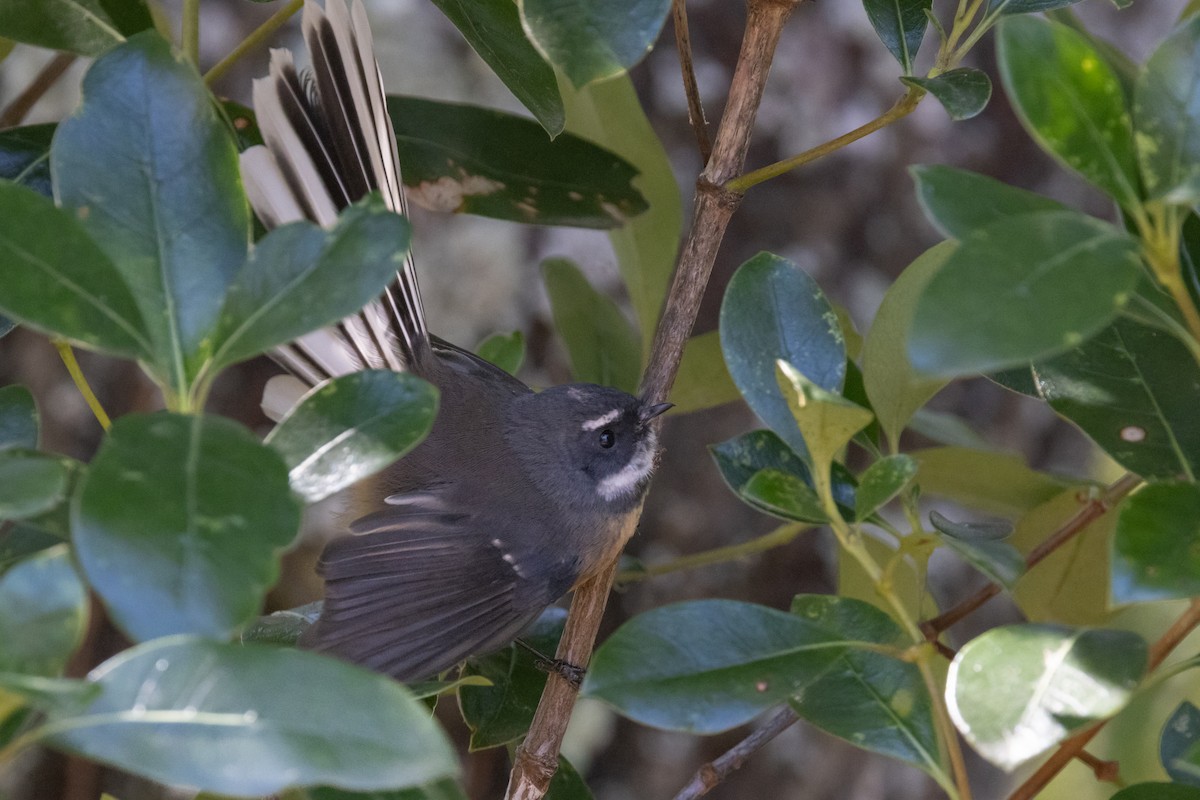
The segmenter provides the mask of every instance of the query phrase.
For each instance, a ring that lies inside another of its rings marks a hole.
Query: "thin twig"
[[[706,794],[726,779],[730,774],[738,769],[753,755],[774,738],[797,722],[799,718],[790,707],[784,707],[774,715],[761,727],[716,759],[700,767],[688,784],[675,796],[674,800],[694,800]]]
[[[1097,781],[1112,783],[1121,786],[1123,782],[1120,777],[1119,770],[1119,762],[1110,760],[1101,760],[1086,750],[1081,750],[1077,756],[1078,760],[1091,768]]]
[[[1080,755],[1091,740],[1102,730],[1108,720],[1103,720],[1068,739],[1058,748],[1043,765],[1009,796],[1008,800],[1032,800],[1072,760]],[[1186,610],[1149,649],[1148,672],[1155,670],[1165,659],[1200,623],[1200,598],[1193,598]]]
[[[740,196],[722,189],[720,185],[742,170],[759,102],[782,27],[800,0],[749,0],[746,29],[726,108],[710,159],[698,182],[693,223],[679,260],[651,351],[652,355],[642,385],[642,396],[652,402],[664,401],[676,376],[686,340],[692,329],[720,242]],[[551,673],[527,737],[517,751],[506,796],[510,800],[534,800],[544,797],[557,765],[557,757],[578,690],[562,677]],[[615,572],[617,551],[610,566],[576,588],[564,633],[555,657],[581,667],[588,663]],[[640,506],[624,519],[622,535],[628,537],[636,528]]]
[[[227,72],[230,67],[248,53],[259,47],[303,7],[304,0],[292,0],[282,7],[238,44],[230,53],[223,58],[204,75],[204,81],[210,86]]]
[[[1069,519],[1065,522],[1050,536],[1026,555],[1026,569],[1032,568],[1069,541],[1092,523],[1117,505],[1141,483],[1141,479],[1132,473],[1126,473],[1098,496],[1090,499]],[[982,588],[977,593],[936,617],[921,623],[921,628],[927,638],[933,641],[944,631],[968,616],[1001,591],[999,585],[993,583]]]
[[[72,348],[65,340],[55,339],[53,343],[77,389],[103,429],[107,432],[111,427],[111,420],[90,386],[79,365]]]
[[[57,82],[76,59],[76,55],[69,53],[58,53],[41,69],[27,88],[0,113],[0,128],[6,128],[18,125],[42,96]]]
[[[694,68],[686,8],[686,0],[673,0],[672,9],[675,37],[681,68],[683,84],[688,106],[688,118],[696,137],[702,163],[707,164],[712,151],[712,147]]]

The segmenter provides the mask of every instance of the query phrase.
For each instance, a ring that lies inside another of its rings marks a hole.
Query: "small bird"
[[[276,359],[308,385],[360,369],[385,367],[418,375],[440,389],[440,408],[430,435],[410,453],[356,491],[360,517],[325,549],[317,569],[326,581],[324,610],[300,643],[407,681],[433,676],[470,656],[505,646],[562,594],[614,559],[623,545],[622,517],[642,500],[655,463],[658,442],[652,421],[670,407],[598,385],[574,384],[535,391],[499,368],[428,333],[411,255],[393,283],[376,302],[332,328],[309,334],[277,351]],[[267,228],[304,218],[328,226],[341,209],[376,190],[398,214],[406,210],[396,146],[366,17],[361,1],[327,0],[325,9],[307,0],[301,26],[312,64],[310,72],[298,73],[289,50],[273,50],[269,77],[254,81],[254,104],[265,144],[246,150],[240,168],[251,205]]]

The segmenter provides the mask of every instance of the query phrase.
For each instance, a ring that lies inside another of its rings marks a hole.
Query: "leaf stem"
[[[71,346],[64,340],[54,338],[53,343],[73,382],[102,428],[107,432],[111,427],[111,420],[94,393],[82,371]]]
[[[685,556],[660,564],[619,572],[615,580],[617,584],[633,583],[672,573],[731,561],[788,544],[804,531],[812,529],[814,525],[806,523],[792,523],[781,526],[766,534],[739,544],[716,548]]]
[[[1200,341],[1200,313],[1184,280],[1180,252],[1182,220],[1178,207],[1159,204],[1148,206],[1146,216],[1137,219],[1143,243],[1143,254],[1157,280],[1167,290],[1178,307],[1193,338]]]
[[[199,64],[200,7],[200,0],[183,0],[181,32],[181,45],[186,57],[198,68]]]
[[[229,53],[203,75],[204,82],[210,86],[227,72],[231,66],[247,54],[260,46],[273,35],[293,16],[303,7],[304,0],[290,0],[244,39]]]

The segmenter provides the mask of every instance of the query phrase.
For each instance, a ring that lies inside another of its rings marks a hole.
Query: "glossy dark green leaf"
[[[899,454],[882,458],[873,463],[860,477],[856,497],[855,520],[865,519],[901,492],[917,474],[918,468],[917,462],[907,455]]]
[[[951,118],[956,121],[970,119],[982,112],[991,98],[992,90],[991,80],[983,71],[972,68],[955,68],[932,78],[914,77],[901,77],[904,84],[921,87],[939,101]]]
[[[1155,51],[1140,74],[1135,91],[1133,113],[1138,160],[1147,195],[1151,198],[1182,205],[1193,205],[1200,201],[1200,140],[1195,134],[1200,125],[1200,18],[1192,18],[1175,30]]]
[[[1105,327],[1131,296],[1141,273],[1137,246],[1131,238],[1113,226],[1072,211],[1047,211],[1002,218],[970,233],[929,282],[916,307],[908,343],[910,361],[920,372],[945,377],[988,372],[1053,356],[1078,345]]]
[[[992,629],[967,643],[952,662],[947,682],[946,697],[955,724],[977,752],[992,763],[1009,771],[1069,736],[1073,731],[1092,722],[1112,716],[1125,705],[1145,672],[1148,646],[1139,635],[1121,630],[1079,629],[1048,625],[1016,625]]]
[[[323,607],[323,601],[315,601],[298,607],[274,612],[257,619],[241,631],[240,639],[243,643],[252,642],[291,646],[297,645],[300,637],[318,618]]]
[[[1200,596],[1200,487],[1193,483],[1170,484],[1153,484],[1144,488],[1125,501],[1120,510],[1113,546],[1111,597],[1117,604]]]
[[[946,787],[952,783],[942,763],[933,722],[932,703],[917,666],[881,653],[860,649],[849,649],[835,662],[828,672],[790,701],[794,710],[807,721],[861,748],[896,758],[922,768]],[[886,613],[863,601],[824,595],[799,595],[792,601],[791,612],[844,639],[903,648],[907,643],[901,630]]]
[[[1138,206],[1140,193],[1130,113],[1119,76],[1084,36],[1063,25],[1024,15],[1003,21],[998,28],[997,54],[1004,87],[1022,122],[1039,145],[1117,200],[1126,210]]]
[[[736,494],[742,496],[751,479],[764,470],[773,470],[799,477],[811,488],[811,472],[807,464],[801,459],[774,433],[768,430],[756,430],[711,446],[710,451],[725,481]],[[840,464],[835,464],[832,471],[834,497],[844,516],[852,518],[856,502],[854,476]]]
[[[781,359],[791,364],[815,384],[831,392],[839,392],[845,377],[845,353],[843,337],[835,314],[815,281],[793,263],[768,253],[761,253],[741,265],[728,285],[720,313],[720,336],[726,364],[737,386],[754,412],[800,455],[807,455],[808,451],[776,376],[776,360]]]
[[[436,211],[469,213],[532,224],[559,225],[604,229],[619,226],[647,209],[646,199],[631,185],[637,169],[610,151],[568,133],[551,142],[534,121],[495,110],[410,97],[389,96],[387,108],[396,130],[398,148],[409,196],[417,204]]]
[[[445,779],[416,787],[405,789],[360,792],[324,787],[307,790],[305,794],[309,800],[468,800],[466,795],[455,779]]]
[[[141,313],[120,272],[88,235],[74,214],[55,207],[50,200],[23,186],[0,181],[0,217],[6,222],[0,234],[0,258],[5,266],[5,278],[0,284],[0,308],[11,317],[40,330],[66,338],[90,348],[132,358],[144,358],[152,348]]]
[[[38,412],[33,396],[26,387],[15,384],[0,388],[0,450],[11,448],[35,449],[38,443],[39,419]]]
[[[909,170],[915,180],[918,198],[927,219],[947,237],[962,239],[973,231],[999,219],[1029,212],[1059,210],[1067,208],[1059,202],[1035,193],[1009,185],[984,175],[943,165],[915,165]]]
[[[26,186],[47,197],[52,197],[52,190],[49,163],[49,154],[52,137],[56,128],[56,124],[41,124],[0,131],[0,178]]]
[[[463,686],[458,690],[459,707],[465,722],[471,730],[470,749],[477,750],[498,746],[518,740],[528,731],[547,679],[547,671],[537,666],[538,658],[527,648],[532,648],[548,658],[553,658],[561,635],[566,616],[565,610],[551,606],[520,638],[528,647],[515,643],[489,655],[468,659],[463,675],[487,678],[492,686]]]
[[[845,640],[812,621],[762,606],[726,600],[701,600],[662,607],[640,614],[622,626],[596,651],[582,689],[584,695],[605,701],[630,719],[656,727],[698,733],[715,733],[745,723],[764,710],[808,689],[848,650]]]
[[[542,271],[556,328],[566,344],[572,366],[572,374],[576,380],[614,387],[631,393],[636,391],[641,373],[641,342],[637,333],[612,299],[593,288],[576,265],[566,259],[552,258],[543,262]]]
[[[38,737],[49,745],[165,783],[229,795],[256,796],[276,793],[291,786],[327,784],[360,790],[390,789],[422,784],[457,773],[457,762],[443,735],[424,709],[402,686],[390,679],[315,653],[261,645],[234,645],[182,637],[171,637],[135,647],[107,661],[89,675],[89,680],[103,688],[96,700],[76,714],[52,714]]]
[[[389,211],[375,195],[345,211],[328,231],[305,221],[274,229],[259,241],[229,288],[212,346],[214,370],[253,356],[350,315],[380,294],[402,265],[409,246],[410,228],[405,219]]]
[[[209,354],[227,288],[245,261],[250,228],[248,208],[241,188],[235,144],[196,69],[155,32],[138,34],[97,60],[84,78],[82,107],[60,125],[50,154],[56,194],[61,204],[77,211],[86,230],[111,259],[135,297],[152,342],[151,367],[160,382],[182,395]]]
[[[912,72],[912,62],[916,55],[928,24],[928,16],[933,0],[864,0],[863,4],[869,20],[883,44],[900,63],[905,74]]]
[[[739,400],[741,396],[726,367],[721,349],[719,332],[715,330],[694,336],[688,340],[669,399],[675,406],[674,413],[686,413],[705,409]]]
[[[82,639],[87,621],[87,597],[86,590],[72,563],[67,547],[60,545],[19,563],[0,575],[0,671],[49,676],[59,674]]]
[[[1179,475],[1200,476],[1200,421],[1196,414],[1196,398],[1200,396],[1200,368],[1188,348],[1172,335],[1126,318],[1118,318],[1108,328],[1073,350],[1033,366],[1038,389],[1055,411],[1075,423],[1119,464],[1147,479],[1168,479]]]
[[[932,527],[940,534],[941,541],[970,564],[993,581],[1008,589],[1012,588],[1025,570],[1025,559],[1013,545],[1001,540],[1012,534],[1013,526],[1007,522],[973,523],[952,522],[935,510],[929,514]]]
[[[435,4],[461,32],[468,43],[525,107],[534,115],[552,139],[563,131],[566,115],[554,71],[528,39],[523,28],[517,4],[509,0],[476,0],[466,3],[455,0],[433,0]],[[406,171],[409,163],[402,158]]]
[[[184,631],[222,639],[258,614],[264,595],[279,577],[278,553],[292,541],[299,526],[300,506],[288,487],[287,469],[280,456],[239,425],[222,417],[157,414],[124,416],[116,421],[91,465],[73,506],[72,523],[76,556],[92,588],[100,595],[117,625],[137,642]]]
[[[1190,786],[1158,782],[1149,782],[1132,785],[1122,789],[1112,796],[1109,800],[1200,800],[1200,788]]]
[[[524,361],[526,352],[526,347],[523,334],[518,330],[507,334],[497,333],[486,338],[476,348],[476,354],[512,375],[516,375]]]
[[[32,524],[17,523],[0,527],[0,571],[35,554],[51,548],[63,542],[64,538],[40,529]]]
[[[1003,15],[1025,14],[1065,7],[1080,2],[1080,0],[988,0],[986,13],[990,15],[996,13]]]
[[[914,413],[947,384],[945,380],[921,375],[914,371],[908,359],[908,337],[916,307],[927,285],[957,246],[952,243],[942,243],[928,250],[910,264],[887,291],[864,340],[862,358],[864,389],[879,423],[893,450],[898,449],[900,436]]]
[[[68,458],[51,454],[15,448],[0,450],[0,520],[24,519],[50,510],[63,501],[68,489],[72,462]]]
[[[95,56],[123,40],[125,36],[151,27],[153,23],[145,0],[0,0],[0,36],[17,41],[53,49],[69,51],[88,56]]]
[[[670,0],[614,0],[601,4],[578,0],[522,0],[519,4],[523,26],[529,38],[543,55],[577,87],[621,74],[641,60],[654,44],[671,5]]]
[[[1200,756],[1197,747],[1200,742],[1200,709],[1190,702],[1184,701],[1175,710],[1168,719],[1163,728],[1159,744],[1159,758],[1164,769],[1174,782],[1200,788],[1200,760],[1195,756]]]
[[[743,499],[758,509],[782,518],[797,521],[820,523],[827,522],[829,518],[823,509],[819,498],[815,492],[806,482],[796,475],[773,469],[764,469],[755,474],[738,493]]]
[[[437,391],[432,385],[414,375],[386,370],[367,370],[339,377],[324,383],[308,394],[272,431],[266,441],[281,455],[288,468],[291,489],[310,503],[319,501],[388,466],[416,446],[431,431],[438,404]]]

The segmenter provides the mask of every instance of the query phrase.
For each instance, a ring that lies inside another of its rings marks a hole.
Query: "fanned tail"
[[[373,191],[379,191],[389,208],[403,214],[406,209],[395,138],[388,115],[381,77],[374,55],[372,39],[361,0],[348,9],[344,0],[326,0],[326,10],[308,0],[303,13],[302,31],[312,59],[311,73],[298,73],[289,50],[273,50],[269,77],[254,81],[254,104],[265,145],[248,149],[241,155],[241,170],[251,206],[266,226],[272,227],[303,219],[325,226],[333,224],[339,211]],[[310,387],[326,379],[366,368],[406,369],[429,349],[429,339],[411,252],[394,281],[379,299],[333,327],[309,334],[275,351],[275,358]]]

